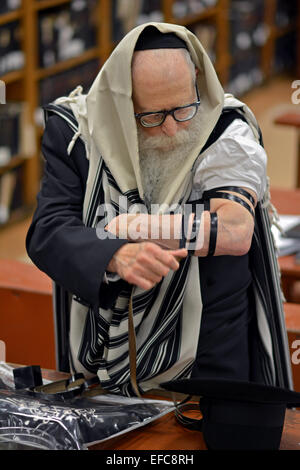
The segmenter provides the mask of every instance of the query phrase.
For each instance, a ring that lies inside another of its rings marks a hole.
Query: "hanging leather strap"
[[[132,387],[135,393],[139,397],[141,397],[137,383],[136,366],[136,338],[134,325],[133,314],[133,289],[129,300],[128,323],[128,331],[129,353],[130,377]]]

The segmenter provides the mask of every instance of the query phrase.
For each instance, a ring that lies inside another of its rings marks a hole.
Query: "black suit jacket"
[[[89,166],[83,142],[78,138],[70,155],[67,154],[67,147],[73,136],[73,132],[64,120],[58,116],[52,116],[48,119],[42,142],[42,152],[45,159],[44,174],[41,184],[41,188],[37,198],[37,207],[26,240],[26,246],[28,254],[38,268],[47,273],[56,283],[75,295],[80,302],[96,307],[110,308],[124,284],[122,280],[107,284],[103,280],[106,267],[116,251],[128,241],[124,240],[101,240],[97,237],[95,228],[85,227],[82,221],[82,211]]]

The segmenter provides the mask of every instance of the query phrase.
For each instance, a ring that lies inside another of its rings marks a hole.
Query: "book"
[[[22,69],[25,63],[25,56],[22,50],[21,44],[22,28],[20,22],[14,21],[0,26],[0,76],[9,73],[9,72]]]
[[[95,46],[97,41],[97,16],[96,12],[97,4],[97,0],[72,0],[68,6],[59,6],[54,8],[50,8],[39,12],[38,21],[39,45],[39,62],[41,67],[48,67],[53,65],[58,62],[66,60],[80,55],[86,50]]]
[[[6,13],[16,10],[21,7],[21,4],[22,0],[1,0],[0,5],[0,14]]]

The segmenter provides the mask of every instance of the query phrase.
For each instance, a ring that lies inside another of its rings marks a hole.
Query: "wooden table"
[[[178,423],[173,413],[169,413],[163,417],[139,430],[135,430],[122,436],[114,438],[102,443],[90,447],[90,450],[182,450],[207,450],[202,433],[198,431],[189,430]],[[300,450],[300,410],[293,410],[287,409],[282,438],[280,446],[280,450]]]

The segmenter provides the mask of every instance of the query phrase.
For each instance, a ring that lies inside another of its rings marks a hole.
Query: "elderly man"
[[[182,26],[152,23],[135,28],[123,39],[103,66],[87,95],[82,95],[80,88],[46,108],[48,118],[43,140],[43,153],[46,161],[45,172],[35,214],[27,238],[28,253],[40,269],[71,294],[70,353],[71,369],[89,376],[97,374],[104,389],[130,395],[135,392],[130,375],[128,324],[132,321],[136,344],[136,379],[139,393],[158,387],[163,381],[190,376],[215,377],[276,382],[271,337],[264,315],[259,322],[256,315],[257,304],[248,254],[252,242],[255,206],[266,190],[266,155],[258,140],[259,132],[254,116],[243,103],[224,93],[208,57],[196,37]]]

